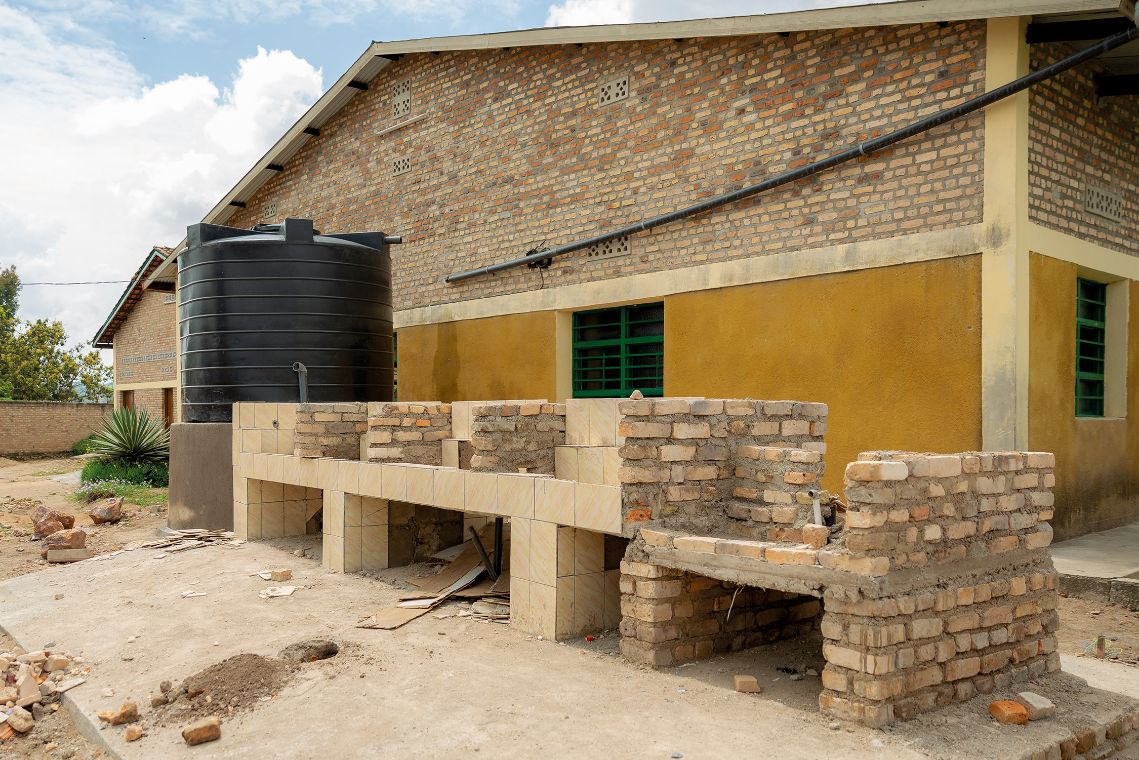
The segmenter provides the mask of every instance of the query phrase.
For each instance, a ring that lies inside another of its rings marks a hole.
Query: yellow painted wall
[[[825,488],[841,493],[844,466],[863,450],[886,449],[951,452],[981,448],[981,256],[963,257],[684,294],[665,298],[665,394],[819,401],[829,404]]]
[[[404,400],[437,400],[447,402],[457,400],[555,398],[556,313],[547,311],[401,328],[398,332],[399,399]]]
[[[1106,529],[1134,520],[1139,513],[1139,425],[1130,422],[1139,412],[1135,378],[1139,376],[1139,356],[1134,331],[1139,328],[1139,283],[1130,283],[1130,345],[1128,368],[1127,418],[1107,419],[1077,418],[1074,413],[1077,266],[1071,263],[1034,253],[1030,255],[1030,313],[1029,447],[1056,453],[1056,512],[1052,524],[1058,539]]]

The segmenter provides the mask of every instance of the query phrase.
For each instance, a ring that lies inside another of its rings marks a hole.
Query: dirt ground
[[[43,569],[48,564],[39,557],[38,543],[31,541],[32,519],[36,501],[58,511],[77,516],[75,526],[87,531],[87,547],[99,554],[115,551],[132,542],[154,537],[155,531],[165,523],[165,504],[154,507],[124,506],[124,519],[117,525],[94,526],[87,514],[88,505],[67,499],[79,486],[79,474],[85,460],[84,456],[20,462],[0,457],[0,579]]]
[[[1105,638],[1105,653],[1107,659],[1135,666],[1139,665],[1139,613],[1102,603],[1073,598],[1060,598],[1061,627],[1058,632],[1058,646],[1061,654],[1081,656],[1094,656],[1096,639],[1101,635]]]
[[[82,456],[18,461],[0,457],[0,580],[44,569],[48,564],[39,557],[39,544],[31,540],[31,517],[37,503],[77,517],[75,525],[88,531],[87,547],[100,554],[116,551],[129,543],[154,537],[156,529],[165,524],[165,506],[149,507],[125,504],[123,521],[116,525],[94,526],[86,513],[88,505],[67,499],[79,485],[79,474],[85,460]],[[83,739],[67,711],[62,709],[39,721],[28,737],[16,737],[0,743],[0,757],[24,760],[83,760],[106,757],[104,751]],[[15,643],[0,631],[0,651],[10,651]]]

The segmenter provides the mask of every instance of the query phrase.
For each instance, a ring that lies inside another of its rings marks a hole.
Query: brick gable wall
[[[811,247],[953,227],[982,221],[983,117],[980,113],[868,159],[752,200],[636,237],[630,256],[589,261],[583,253],[565,257],[543,275],[523,268],[451,287],[441,282],[451,272],[516,257],[534,246],[558,244],[682,206],[818,159],[856,140],[873,137],[981,92],[984,78],[984,23],[969,22],[727,38],[641,42],[407,55],[384,70],[268,183],[227,221],[236,227],[288,216],[313,217],[321,229],[332,231],[378,229],[405,236],[406,244],[392,249],[396,309],[401,309]],[[618,74],[629,76],[630,96],[608,105],[597,106],[597,86]],[[411,116],[392,116],[392,87],[408,79],[412,86]],[[393,161],[410,157],[411,171],[393,176]],[[385,134],[380,132],[410,118],[420,120]]]
[[[176,379],[176,363],[177,341],[175,332],[176,304],[165,302],[171,294],[158,291],[145,291],[141,299],[136,305],[113,337],[114,351],[115,379],[117,384],[128,384],[169,380],[172,384]]]

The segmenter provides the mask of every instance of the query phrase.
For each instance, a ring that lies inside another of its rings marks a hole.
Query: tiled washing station
[[[1049,555],[1054,456],[1043,452],[988,452],[942,455],[881,451],[864,453],[845,469],[845,497],[833,500],[817,491],[825,462],[825,404],[739,399],[575,399],[559,405],[540,400],[347,404],[237,404],[234,413],[235,530],[252,540],[323,531],[323,563],[342,573],[407,564],[459,541],[466,528],[499,516],[510,520],[510,623],[528,632],[559,639],[619,625],[622,653],[630,660],[662,668],[783,638],[822,634],[822,711],[877,727],[1060,669],[1055,640],[1058,580]]]

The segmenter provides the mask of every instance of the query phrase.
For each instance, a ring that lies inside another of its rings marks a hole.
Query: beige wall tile
[[[243,429],[252,429],[256,427],[255,422],[255,411],[254,404],[246,402],[242,402],[234,405],[240,407],[239,411],[235,410],[234,419],[240,419],[240,427]],[[240,414],[240,418],[238,418],[237,414]]]
[[[323,536],[323,542],[322,565],[327,569],[337,572],[344,572],[344,540],[343,536],[330,534],[326,531]]]
[[[535,518],[563,525],[574,525],[574,509],[576,485],[574,481],[544,478],[537,481],[536,489]]]
[[[446,467],[459,468],[459,440],[451,438],[442,440],[442,466]]]
[[[621,464],[621,459],[618,446],[605,447],[602,449],[603,469],[603,476],[601,482],[607,485],[620,485],[620,480],[618,475]]]
[[[362,569],[384,569],[388,567],[388,525],[364,525],[361,530],[361,563]]]
[[[383,464],[381,477],[381,496],[386,499],[402,501],[406,499],[406,468],[399,465]]]
[[[340,460],[323,458],[316,460],[317,470],[317,487],[327,490],[337,490]]]
[[[277,406],[277,413],[278,429],[282,431],[295,429],[297,404],[288,403],[279,403]]]
[[[531,523],[529,580],[551,586],[555,585],[557,576],[558,554],[558,525],[552,523],[535,520]]]
[[[579,464],[579,449],[574,446],[555,446],[554,457],[555,478],[569,480],[578,480]]]
[[[344,525],[346,530],[350,527],[359,527],[363,524],[362,519],[362,499],[359,495],[346,493],[344,496]]]
[[[603,450],[601,447],[584,447],[578,450],[578,481],[593,484],[603,484],[604,471],[602,454]]]
[[[319,488],[318,465],[318,460],[307,458],[298,458],[299,473],[298,482],[306,487]]]
[[[558,527],[557,544],[557,574],[558,578],[575,575],[575,529],[570,527]]]
[[[537,477],[521,475],[500,474],[498,478],[498,502],[503,511],[511,517],[520,517],[530,519],[534,518],[534,509]]]
[[[359,493],[364,496],[380,498],[382,495],[382,465],[374,463],[361,462],[359,466]]]
[[[362,528],[358,526],[353,527],[346,527],[345,531],[343,548],[344,566],[344,572],[359,572],[362,568]]]
[[[294,447],[295,441],[294,430],[279,430],[277,433],[277,446],[276,450],[278,454],[291,455],[294,453]]]
[[[279,538],[285,536],[284,527],[284,502],[262,503],[262,538],[266,539]]]
[[[430,467],[419,467],[411,466],[406,469],[405,477],[406,481],[406,500],[413,503],[430,506],[435,504],[434,493],[434,469]]]
[[[282,483],[271,481],[260,481],[261,494],[260,501],[263,503],[279,503],[284,501],[284,487]]]
[[[234,507],[234,533],[237,538],[245,540],[249,540],[248,529],[248,504],[241,502],[235,500]]]
[[[303,487],[304,485],[301,481],[301,459],[294,456],[285,456],[282,460],[282,482],[293,484]]]
[[[238,458],[238,462],[240,473],[246,477],[253,477],[254,461],[254,454],[252,453],[243,451]]]
[[[345,503],[345,494],[339,491],[325,490],[323,500],[323,533],[343,537],[345,525],[344,521]]]
[[[556,639],[561,640],[575,636],[578,632],[575,626],[574,603],[575,579],[570,575],[569,577],[558,577],[556,588]]]
[[[498,505],[497,486],[497,474],[468,471],[464,471],[465,477],[465,509],[490,514],[506,514]]]
[[[256,503],[251,503],[247,505],[247,540],[262,540],[262,505],[258,502]]]
[[[439,507],[449,509],[461,510],[465,509],[465,481],[466,473],[460,470],[438,469],[433,471],[434,479],[434,504]]]
[[[575,534],[574,549],[574,574],[589,574],[604,571],[604,534],[581,529],[577,529]]]
[[[244,453],[260,453],[261,441],[260,431],[253,429],[243,429],[241,432],[241,451]]]
[[[552,641],[556,639],[556,587],[552,585],[546,585],[531,581],[529,591],[530,603],[529,607],[530,625],[531,632]]]
[[[337,472],[338,472],[336,489],[348,493],[359,494],[359,485],[360,463],[356,461],[351,461],[337,460]]]
[[[468,401],[456,401],[451,403],[452,415],[452,437],[458,440],[470,440],[470,411],[473,404]]]
[[[284,483],[283,474],[284,459],[276,455],[272,455],[268,457],[266,469],[267,480],[280,483]]]
[[[602,572],[575,576],[574,628],[576,633],[603,629],[604,621],[604,577]]]
[[[588,399],[589,419],[588,444],[592,446],[617,446],[617,405],[620,399],[604,399]]]
[[[613,534],[620,534],[621,530],[620,487],[577,483],[575,491],[575,522],[577,527]]]
[[[530,580],[530,553],[531,527],[534,521],[516,518],[511,520],[510,563],[511,582],[516,578],[524,580]],[[513,607],[513,595],[511,603]]]
[[[271,430],[275,429],[273,424],[276,420],[277,410],[277,403],[262,403],[253,404],[254,412],[254,427],[263,430]]]
[[[284,497],[285,501],[296,500],[302,500],[306,498],[307,494],[307,490],[304,486],[294,485],[286,482],[283,487]]]
[[[566,444],[582,446],[589,445],[589,411],[588,400],[582,399],[567,399],[566,404]]]
[[[307,513],[307,502],[303,499],[287,499],[284,503],[284,536],[298,536],[305,535],[306,531]]]
[[[511,625],[525,632],[531,632],[529,594],[530,582],[513,574],[510,577],[510,619]]]
[[[268,455],[259,453],[253,455],[253,463],[252,476],[260,480],[267,480]]]
[[[365,527],[372,526],[387,526],[389,521],[388,516],[389,503],[385,500],[372,497],[363,496],[361,499],[361,525]]]
[[[277,431],[273,429],[263,430],[258,431],[260,436],[260,443],[259,452],[263,454],[275,454],[277,451]]]

